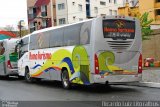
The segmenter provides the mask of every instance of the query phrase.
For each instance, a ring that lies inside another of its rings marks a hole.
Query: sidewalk
[[[140,83],[136,84],[128,84],[131,85],[142,86],[149,87],[160,88],[160,68],[144,68],[142,75],[142,81]]]

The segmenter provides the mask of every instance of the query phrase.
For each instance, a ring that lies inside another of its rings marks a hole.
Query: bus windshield
[[[126,20],[120,19],[108,19],[110,20],[106,19],[108,20],[103,20],[103,30],[104,38],[110,38],[114,40],[121,40],[134,39],[135,37],[135,28],[136,30],[135,25],[135,21]]]

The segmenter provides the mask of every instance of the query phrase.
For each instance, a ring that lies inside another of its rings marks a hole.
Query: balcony
[[[156,2],[154,7],[156,8],[160,8],[160,2]]]
[[[31,28],[30,29],[30,33],[34,32],[36,29],[35,27]]]
[[[86,4],[90,4],[90,0],[86,0]]]
[[[47,12],[41,12],[41,16],[43,17],[47,16]]]
[[[86,16],[89,17],[90,17],[90,13],[91,15],[90,10],[90,4],[86,4]]]
[[[36,17],[36,14],[34,13],[32,14],[28,14],[28,19],[32,19]]]
[[[156,17],[156,21],[158,21],[159,20],[160,22],[160,15],[157,15]]]
[[[155,20],[155,24],[160,24],[160,15],[156,15]]]

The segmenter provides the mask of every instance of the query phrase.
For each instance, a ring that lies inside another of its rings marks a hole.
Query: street
[[[3,79],[0,80],[0,100],[15,101],[155,101],[160,100],[160,90],[155,88],[140,87],[134,86],[114,85],[110,87],[106,88],[102,86],[78,86],[74,86],[71,90],[67,90],[63,89],[60,82],[50,81],[42,81],[38,83],[27,83],[23,80],[20,80],[16,78],[10,78],[9,80]]]

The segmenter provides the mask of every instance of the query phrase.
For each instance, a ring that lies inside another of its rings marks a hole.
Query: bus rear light
[[[12,69],[12,66],[10,60],[8,60],[7,63],[7,67],[11,69]]]
[[[95,64],[95,74],[99,74],[99,64],[97,55],[95,54],[94,60]]]
[[[141,53],[139,57],[138,68],[138,73],[141,74],[142,72],[142,55]]]

